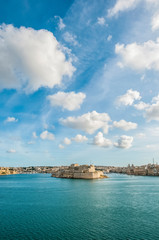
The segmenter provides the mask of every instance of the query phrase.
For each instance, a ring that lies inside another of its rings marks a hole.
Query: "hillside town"
[[[130,175],[147,176],[159,176],[159,165],[152,163],[154,164],[150,164],[138,166],[130,165],[130,164],[126,167],[122,167],[106,166],[96,166],[96,169],[104,171],[106,173],[112,173],[125,174]]]
[[[17,174],[18,172],[17,173],[16,168],[0,167],[0,175],[6,175]]]
[[[27,167],[0,167],[0,175],[4,175],[19,174],[28,174],[45,173],[52,173],[54,171],[59,169],[59,167],[45,166],[31,166]]]
[[[104,174],[114,173],[131,175],[144,176],[159,176],[159,165],[154,163],[152,164],[148,163],[150,164],[138,166],[130,165],[130,164],[126,167],[105,166],[97,166],[97,165],[90,168],[90,166],[88,165],[82,165],[83,167],[86,166],[84,171],[94,171],[92,172],[100,171],[104,172]],[[27,174],[46,173],[53,174],[57,176],[61,174],[64,174],[69,172],[71,168],[70,167],[70,166],[30,166],[28,167],[0,167],[0,175],[4,175],[21,174]],[[83,172],[82,167],[78,166],[75,166],[77,164],[72,164],[71,167],[75,169],[75,167],[78,168],[75,171]]]

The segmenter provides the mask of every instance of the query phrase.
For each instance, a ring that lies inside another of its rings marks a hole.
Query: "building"
[[[93,179],[104,178],[106,177],[103,173],[102,171],[99,171],[95,169],[94,165],[86,165],[72,164],[68,167],[62,168],[62,167],[52,173],[52,177],[62,178],[66,178],[83,179]]]

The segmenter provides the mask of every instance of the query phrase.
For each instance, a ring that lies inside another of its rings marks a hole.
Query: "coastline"
[[[138,166],[130,165],[130,164],[126,167],[104,166],[93,166],[96,168],[92,171],[101,172],[103,172],[104,177],[100,177],[105,179],[105,175],[111,173],[115,173],[131,175],[138,176],[159,176],[159,165],[157,164],[150,164]],[[62,171],[67,173],[69,166],[30,166],[28,167],[0,167],[0,176],[10,175],[15,174],[27,174],[46,173],[53,174],[57,173],[58,171]],[[73,176],[72,178],[76,178],[76,176]],[[56,175],[56,177],[58,177],[57,174]],[[86,165],[84,166],[89,166],[87,165]],[[71,176],[69,177],[70,179],[71,177]]]

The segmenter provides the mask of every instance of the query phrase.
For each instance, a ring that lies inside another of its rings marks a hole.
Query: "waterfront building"
[[[59,170],[55,171],[52,173],[52,177],[63,178],[68,178],[85,179],[95,179],[107,177],[102,173],[104,172],[95,169],[94,165],[86,165],[72,164],[68,167],[66,168],[59,168]]]

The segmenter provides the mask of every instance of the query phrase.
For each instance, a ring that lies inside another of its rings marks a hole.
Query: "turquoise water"
[[[0,176],[0,239],[5,240],[45,240],[49,239],[56,240],[78,240],[82,239],[87,240],[124,240],[128,239],[143,240],[152,240],[159,239],[159,177],[142,177],[121,175],[111,174],[109,179],[93,180],[59,179],[51,178],[49,174],[35,174],[33,175],[20,175]]]

